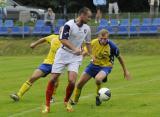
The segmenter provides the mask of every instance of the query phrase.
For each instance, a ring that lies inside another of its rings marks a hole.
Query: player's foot
[[[51,97],[50,103],[54,103],[55,102],[55,98],[53,97]]]
[[[67,111],[69,112],[73,112],[74,111],[71,104],[70,103],[69,101],[66,106]]]
[[[67,107],[67,103],[69,102],[64,102],[64,106]]]
[[[100,106],[102,102],[100,101],[99,96],[96,96],[96,106]]]
[[[78,102],[74,102],[71,98],[70,101],[69,101],[71,105],[76,105],[77,103]]]
[[[42,108],[42,112],[43,114],[51,112],[50,111],[50,107],[46,106],[45,106]]]
[[[20,99],[18,95],[16,94],[11,94],[10,97],[12,99],[15,101],[19,101]]]

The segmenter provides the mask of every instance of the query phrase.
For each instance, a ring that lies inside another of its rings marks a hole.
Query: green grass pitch
[[[56,96],[56,103],[51,105],[51,113],[45,115],[41,114],[41,108],[45,101],[45,92],[46,86],[50,76],[43,78],[38,81],[31,87],[30,91],[25,94],[23,98],[20,102],[14,102],[9,98],[9,94],[17,91],[22,84],[24,82],[28,79],[32,72],[42,61],[44,57],[42,56],[32,56],[28,55],[24,56],[12,56],[8,57],[2,56],[0,58],[0,117],[65,117],[126,117],[160,117],[160,55],[155,55],[151,56],[147,55],[126,55],[124,56],[126,64],[132,76],[132,80],[126,81],[123,77],[123,73],[121,68],[116,59],[114,67],[109,77],[109,81],[102,86],[107,87],[111,90],[112,95],[111,100],[102,104],[101,106],[97,107],[95,105],[95,95],[96,89],[94,80],[92,79],[86,84],[84,88],[80,99],[78,105],[74,106],[74,112],[70,113],[66,112],[63,104],[63,100],[65,92],[65,88],[67,84],[67,75],[63,74],[60,79],[60,84]],[[80,75],[85,67],[89,62],[89,58],[86,58],[80,68]]]

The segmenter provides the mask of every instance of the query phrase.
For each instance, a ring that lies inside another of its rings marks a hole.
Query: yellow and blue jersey
[[[114,58],[115,56],[118,57],[120,53],[119,48],[115,45],[117,44],[115,44],[110,40],[107,41],[109,42],[105,45],[102,45],[100,44],[98,39],[94,39],[91,43],[92,50],[92,54],[95,58],[95,61],[91,62],[95,65],[96,65],[104,67],[112,67],[114,62]]]
[[[50,48],[49,52],[47,56],[43,62],[45,64],[53,64],[56,52],[59,48],[61,46],[61,42],[59,40],[59,35],[53,35],[55,34],[45,37],[45,40],[50,44]]]

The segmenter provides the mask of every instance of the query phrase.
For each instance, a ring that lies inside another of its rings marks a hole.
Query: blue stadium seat
[[[132,20],[131,25],[132,26],[140,26],[140,19],[135,18],[135,19]]]
[[[136,26],[131,26],[130,29],[129,34],[132,35],[138,35],[139,33]]]
[[[149,33],[152,34],[158,34],[158,27],[156,26],[150,26],[149,29]]]
[[[49,26],[45,26],[42,30],[42,35],[47,35],[51,34],[51,27]]]
[[[110,35],[116,34],[115,28],[111,26],[109,26],[105,28],[108,30],[108,31]]]
[[[14,24],[13,20],[5,20],[4,25],[4,27],[8,27],[9,28],[14,26]]]
[[[3,20],[0,20],[0,27],[3,27]]]
[[[150,18],[144,18],[142,24],[142,26],[151,26],[152,23],[152,19]]]
[[[152,26],[160,26],[160,18],[154,18],[153,21]]]
[[[148,34],[149,32],[149,27],[147,26],[140,26],[139,30],[139,34]]]
[[[55,27],[54,30],[54,34],[59,34],[59,27]]]
[[[111,19],[110,27],[111,26],[119,26],[118,21],[115,19]]]
[[[11,35],[22,35],[22,28],[17,26],[16,27],[12,27],[11,29],[12,31],[11,30]]]
[[[59,31],[60,27],[64,25],[66,21],[65,19],[58,19],[58,20],[53,30],[54,30],[54,34],[59,34]]]
[[[65,19],[58,19],[56,26],[56,27],[60,27],[64,25],[66,21]]]
[[[37,20],[36,25],[35,23],[35,27],[44,27],[45,25],[45,24],[44,20]]]
[[[96,31],[97,35],[99,31],[103,29],[106,29],[106,27],[102,26],[98,26],[97,29],[97,33]]]
[[[35,35],[41,35],[42,33],[42,28],[38,27],[34,27],[32,34]]]
[[[9,34],[8,29],[7,27],[0,27],[0,35],[8,35]]]
[[[121,26],[119,27],[118,28],[118,35],[127,35],[128,33],[128,28],[125,26]]]
[[[108,21],[106,19],[102,18],[100,21],[100,22],[99,26],[106,27],[104,26],[108,26]]]
[[[120,22],[120,26],[129,26],[129,19],[122,19],[121,24]]]
[[[29,26],[25,26],[23,27],[22,28],[22,35],[24,32],[24,35],[30,35],[31,33],[30,27]]]

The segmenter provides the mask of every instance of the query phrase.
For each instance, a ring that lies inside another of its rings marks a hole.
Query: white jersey
[[[91,32],[90,27],[86,24],[81,25],[83,26],[79,26],[77,25],[75,20],[73,19],[65,23],[63,30],[60,36],[60,39],[68,39],[75,47],[80,48],[81,48],[82,43],[85,41],[85,43],[90,43],[91,39]],[[71,50],[63,45],[62,44],[62,48],[66,50],[71,51]]]

